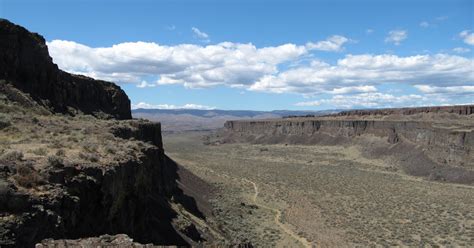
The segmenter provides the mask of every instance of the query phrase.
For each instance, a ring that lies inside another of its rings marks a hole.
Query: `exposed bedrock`
[[[74,75],[60,70],[49,55],[47,46],[44,38],[40,34],[32,33],[22,27],[14,24],[4,19],[0,19],[0,78],[12,83],[17,88],[31,95],[35,100],[51,107],[57,112],[73,114],[78,111],[87,114],[101,115],[103,113],[119,119],[131,119],[130,101],[124,91],[115,84],[78,75]]]
[[[179,214],[170,204],[182,206],[186,211],[204,219],[194,198],[183,193],[179,173],[184,174],[173,161],[164,154],[161,133],[161,124],[138,120],[105,120],[84,116],[68,119],[49,113],[51,112],[75,114],[80,113],[119,119],[131,119],[130,102],[126,94],[116,84],[67,73],[58,69],[49,55],[44,38],[4,19],[0,19],[0,93],[3,107],[8,110],[6,121],[0,123],[1,132],[16,121],[28,130],[30,118],[23,113],[31,113],[33,120],[32,135],[36,134],[35,129],[59,128],[64,125],[58,133],[57,148],[61,150],[63,155],[52,156],[46,149],[46,154],[26,157],[16,150],[10,152],[21,155],[14,159],[3,156],[3,149],[0,158],[0,247],[31,247],[45,239],[55,239],[58,244],[66,242],[62,239],[79,239],[85,242],[98,242],[104,238],[108,240],[108,236],[86,239],[93,236],[125,234],[138,243],[164,245],[192,245],[204,239],[193,223],[185,222],[176,227],[174,220]],[[94,135],[106,140],[113,155],[108,155],[87,149],[102,141],[94,139]],[[44,136],[37,144],[28,138],[21,141],[27,146],[41,145],[52,149],[51,142]],[[73,132],[80,132],[80,140],[70,139],[75,146],[65,146],[63,142]],[[84,158],[72,158],[78,144],[81,144]],[[13,144],[10,133],[4,132],[0,134],[6,144]],[[28,175],[21,184],[16,178],[20,175]],[[67,128],[73,122],[77,123],[74,130]],[[115,154],[119,148],[127,154]],[[24,134],[24,130],[16,129],[15,133]],[[84,127],[77,125],[83,120]],[[192,181],[188,175],[186,182]]]
[[[11,219],[5,218],[0,227],[1,247],[32,247],[37,243],[46,238],[59,239],[73,239],[96,236],[106,234],[126,234],[141,243],[150,243],[162,245],[189,245],[193,240],[181,235],[172,224],[172,220],[177,214],[170,206],[171,197],[179,200],[186,200],[184,205],[189,211],[204,217],[199,211],[194,199],[183,194],[176,182],[179,178],[178,171],[178,165],[165,155],[163,149],[157,146],[145,146],[141,152],[141,156],[129,159],[116,164],[86,164],[64,165],[46,168],[41,172],[48,181],[46,193],[38,195],[21,192],[14,185],[0,178],[0,211],[11,214]],[[147,134],[154,123],[146,125],[137,125],[136,133]],[[1,172],[8,174],[11,168],[2,165]],[[161,144],[161,136],[156,140],[147,140],[151,143]],[[155,124],[155,129],[159,133],[159,124]],[[194,238],[202,239],[197,232]]]
[[[411,174],[422,176],[428,176],[435,179],[446,180],[464,183],[474,183],[474,177],[474,133],[470,130],[441,128],[427,122],[403,121],[359,120],[335,120],[307,119],[302,118],[290,120],[235,121],[228,121],[225,125],[224,142],[278,143],[341,145],[355,144],[360,145],[367,156],[390,156],[394,158]]]
[[[387,109],[365,110],[358,110],[342,111],[334,116],[354,116],[375,115],[412,115],[422,113],[432,113],[436,114],[443,113],[452,113],[460,115],[469,115],[474,114],[474,105],[459,105],[455,106],[444,106],[428,107],[406,108],[393,108]]]
[[[115,136],[127,139],[133,138],[139,140],[150,142],[155,145],[161,149],[163,149],[162,139],[161,132],[161,123],[155,122],[142,122],[130,121],[130,125],[124,125],[112,128],[112,132]]]

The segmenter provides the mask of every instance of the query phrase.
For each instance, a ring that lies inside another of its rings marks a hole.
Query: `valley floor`
[[[214,146],[203,145],[203,132],[164,134],[165,151],[172,159],[215,187],[215,191],[210,198],[211,206],[214,217],[208,219],[209,224],[221,231],[228,243],[248,243],[260,247],[280,246],[301,247],[315,246],[331,247],[379,245],[384,246],[468,246],[474,243],[474,187],[463,185],[433,182],[403,174],[385,161],[363,158],[355,148],[338,146],[319,146],[226,144]]]

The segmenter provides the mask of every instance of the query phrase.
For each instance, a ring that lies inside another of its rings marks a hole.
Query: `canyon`
[[[259,112],[255,111],[131,110],[129,98],[121,88],[113,83],[64,72],[51,60],[44,37],[1,18],[0,23],[0,247],[91,247],[104,246],[121,247],[188,246],[285,247],[424,246],[468,246],[473,243],[474,221],[474,105],[388,109],[317,112]],[[164,128],[159,118],[167,118]]]
[[[247,142],[259,144],[274,144],[281,143],[285,144],[328,145],[354,145],[359,147],[367,157],[388,157],[398,163],[408,174],[433,178],[439,180],[470,184],[474,183],[474,133],[473,104],[463,106],[413,108],[401,109],[350,111],[322,117],[301,117],[252,121],[226,121],[222,137],[222,143]]]

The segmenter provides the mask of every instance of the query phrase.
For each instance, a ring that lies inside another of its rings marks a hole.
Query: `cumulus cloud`
[[[183,109],[193,109],[206,110],[210,110],[215,109],[215,107],[205,106],[206,105],[192,104],[187,104],[179,106],[180,105],[162,104],[151,104],[143,102],[140,102],[136,104],[131,104],[131,108],[134,109]]]
[[[371,34],[375,31],[374,30],[369,28],[369,29],[366,30],[366,34]]]
[[[426,85],[436,87],[468,86],[474,84],[473,58],[445,54],[402,56],[387,54],[372,54],[346,55],[335,62],[329,63],[315,58],[313,51],[340,51],[350,39],[340,36],[331,36],[326,40],[299,45],[289,43],[278,46],[271,46],[258,48],[251,44],[226,42],[204,46],[200,45],[186,44],[168,46],[150,42],[128,42],[106,47],[94,48],[70,41],[54,40],[48,43],[51,55],[60,68],[70,72],[121,83],[134,83],[139,87],[145,88],[168,84],[179,84],[189,88],[202,88],[222,85],[247,90],[280,93],[294,93],[310,96],[321,94],[341,95],[345,94],[376,93],[378,84],[393,83],[412,85]]]
[[[347,87],[335,88],[327,93],[336,94],[344,94],[353,93],[372,92],[376,92],[377,90],[378,89],[374,86],[370,85],[366,85],[362,86],[355,86]]]
[[[294,59],[308,52],[305,47],[292,44],[286,44],[274,47],[257,48],[251,44],[245,44],[226,42],[213,45],[203,46],[188,44],[173,46],[165,46],[154,43],[142,42],[136,42],[122,43],[108,47],[92,48],[72,41],[52,40],[48,45],[51,55],[60,68],[70,72],[121,83],[132,83],[141,84],[143,76],[156,76],[158,84],[182,84],[189,88],[208,87],[218,85],[226,85],[230,86],[251,84],[264,75],[277,72],[277,65]]]
[[[396,45],[400,45],[402,41],[406,39],[408,36],[408,34],[406,30],[393,30],[389,31],[388,36],[385,38],[385,42],[390,43],[392,43]]]
[[[340,36],[332,36],[326,40],[301,46],[289,43],[278,46],[273,46],[258,48],[251,44],[225,42],[213,45],[202,46],[190,44],[185,44],[173,46],[166,46],[151,42],[132,42],[122,43],[108,47],[92,48],[72,41],[54,40],[48,43],[49,50],[55,62],[63,69],[70,72],[121,83],[135,83],[142,87],[146,87],[153,84],[144,84],[142,78],[146,76],[155,76],[157,85],[168,84],[182,84],[190,88],[200,88],[221,85],[227,85],[233,87],[243,87],[253,83],[265,75],[278,73],[278,65],[283,63],[292,61],[313,50],[336,51],[341,50],[343,45],[350,39]]]
[[[137,87],[140,88],[155,87],[158,85],[156,84],[152,84],[145,81],[140,82],[142,83],[137,84]]]
[[[372,93],[364,93],[353,95],[336,95],[331,98],[327,99],[323,99],[314,101],[300,102],[295,104],[297,106],[304,106],[308,107],[319,106],[324,104],[329,105],[336,108],[359,108],[402,107],[417,106],[422,105],[426,105],[430,104],[430,99],[424,96],[415,94],[397,96],[390,94],[376,92]]]
[[[424,93],[431,94],[448,93],[452,93],[457,95],[464,94],[474,94],[474,85],[451,86],[443,87],[434,86],[426,85],[415,85],[414,87]]]
[[[470,32],[469,30],[465,30],[461,32],[460,31],[459,35],[463,40],[466,44],[470,45],[474,45],[474,32]]]
[[[207,33],[203,32],[197,28],[196,27],[192,27],[191,29],[197,38],[204,42],[210,42],[209,35]]]
[[[314,61],[308,66],[303,66],[281,72],[277,74],[264,76],[250,87],[250,90],[280,93],[289,92],[293,92],[305,94],[310,93],[322,93],[342,87],[349,87],[360,86],[361,84],[374,85],[385,83],[422,84],[442,86],[456,86],[474,83],[473,59],[450,55],[443,54],[429,55],[420,55],[404,57],[386,54],[378,55],[365,54],[363,55],[348,55],[344,58],[339,60],[333,65],[320,61]]]
[[[334,36],[329,37],[325,40],[314,43],[311,42],[307,43],[306,47],[311,50],[330,51],[341,51],[343,47],[344,44],[350,41],[351,40],[343,36],[338,35],[334,35]]]

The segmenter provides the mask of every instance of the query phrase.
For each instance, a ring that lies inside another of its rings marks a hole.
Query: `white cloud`
[[[331,98],[305,102],[301,102],[294,104],[297,106],[319,106],[324,104],[329,105],[335,108],[370,108],[393,107],[406,107],[413,106],[426,105],[430,103],[430,99],[424,96],[414,94],[397,96],[390,94],[376,92],[374,93],[363,93],[355,95],[336,95]]]
[[[274,47],[257,48],[251,44],[242,44],[228,42],[204,46],[185,44],[174,46],[165,46],[154,43],[138,42],[121,43],[110,47],[93,48],[70,41],[52,40],[48,45],[51,55],[60,68],[70,72],[121,83],[133,83],[140,84],[144,76],[158,78],[158,84],[182,84],[189,88],[208,87],[218,85],[247,85],[254,82],[264,75],[277,72],[277,65],[286,62],[291,61],[308,52],[304,46],[297,46],[293,44],[286,44]]]
[[[415,89],[416,88],[422,92],[428,94],[451,93],[458,95],[463,94],[473,94],[474,92],[474,85],[453,86],[441,87],[426,85],[414,85]]]
[[[82,74],[92,77],[120,83],[136,83],[141,87],[150,85],[142,83],[144,77],[155,77],[158,84],[182,84],[189,88],[197,88],[210,87],[218,85],[225,85],[233,87],[242,87],[252,84],[265,75],[273,74],[278,72],[278,65],[287,62],[292,62],[313,50],[337,51],[342,49],[342,45],[350,39],[340,36],[332,36],[327,40],[308,44],[308,46],[300,46],[289,43],[278,46],[258,48],[251,44],[246,44],[227,42],[204,46],[188,44],[184,44],[173,46],[166,46],[151,42],[130,42],[117,44],[110,47],[92,48],[72,41],[54,40],[48,43],[49,51],[55,62],[62,69],[72,73]]]
[[[344,94],[355,93],[372,92],[376,92],[377,90],[378,89],[374,86],[370,85],[366,85],[362,86],[355,86],[347,87],[335,88],[327,93],[336,94]]]
[[[474,75],[473,66],[474,60],[458,56],[442,54],[430,55],[420,55],[404,57],[386,54],[378,55],[365,54],[363,55],[347,55],[344,59],[339,59],[335,65],[331,65],[321,61],[314,61],[309,65],[287,70],[276,74],[264,76],[250,87],[251,90],[279,93],[294,92],[304,94],[319,93],[323,93],[343,87],[351,87],[363,85],[377,85],[385,83],[422,84],[441,86],[454,86],[474,83]]]
[[[207,33],[203,32],[197,28],[196,27],[192,27],[191,29],[197,38],[204,42],[210,42],[209,35]]]
[[[326,40],[315,43],[310,42],[306,44],[306,47],[310,50],[331,51],[341,51],[343,47],[344,44],[350,41],[351,40],[343,36],[337,35],[333,35],[335,36],[328,37]]]
[[[191,109],[210,110],[215,109],[215,107],[205,106],[206,105],[192,104],[187,104],[180,106],[176,105],[164,104],[151,104],[143,102],[140,102],[136,104],[131,104],[131,108],[134,109],[141,109],[139,108],[146,109]]]
[[[463,40],[466,44],[473,45],[474,45],[474,33],[469,31],[470,30],[465,30],[461,32],[460,31],[459,35]]]
[[[137,87],[140,88],[155,87],[158,85],[156,84],[151,84],[145,81],[140,82],[142,83],[137,84]]]
[[[458,47],[451,49],[454,51],[452,52],[459,53],[467,53],[471,51],[469,48]]]
[[[346,55],[334,63],[329,63],[315,58],[314,50],[329,50],[334,51],[343,50],[343,45],[350,39],[340,36],[332,36],[326,40],[303,45],[287,44],[258,48],[251,44],[246,44],[227,42],[205,46],[189,44],[167,46],[149,42],[134,42],[122,43],[108,47],[94,48],[70,41],[54,40],[48,43],[51,56],[61,69],[71,72],[120,83],[134,83],[139,87],[152,87],[165,84],[179,84],[189,88],[203,88],[221,85],[246,90],[280,93],[294,93],[310,96],[325,94],[339,95],[344,94],[372,93],[377,91],[377,86],[386,83],[392,83],[412,85],[426,85],[438,87],[466,86],[474,84],[473,58],[445,54],[402,56],[387,54],[372,55],[374,54]]]
[[[390,43],[392,43],[396,45],[400,45],[400,43],[408,37],[407,31],[405,30],[392,30],[387,34],[389,35],[385,38],[385,42]]]
[[[419,26],[420,24],[420,27],[426,28],[430,26],[429,22],[425,21],[421,22],[420,22]]]
[[[369,29],[366,30],[367,35],[368,34],[372,34],[374,31],[374,30],[369,28]]]

